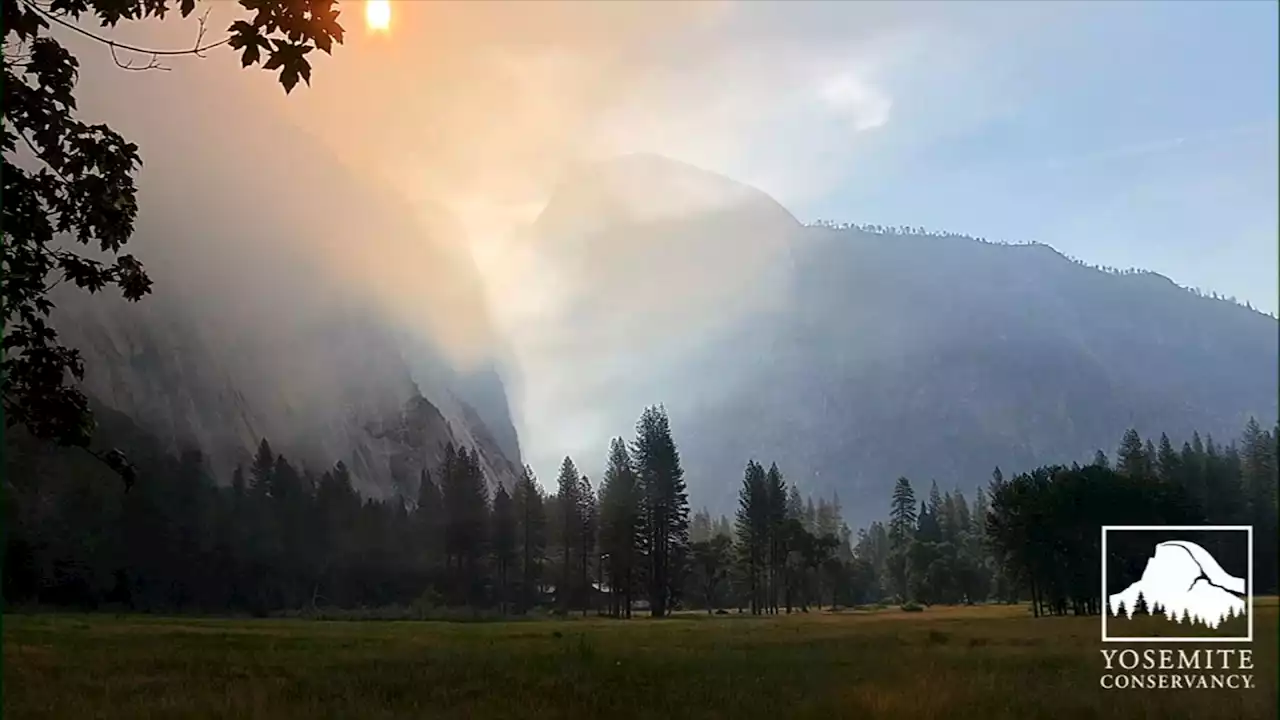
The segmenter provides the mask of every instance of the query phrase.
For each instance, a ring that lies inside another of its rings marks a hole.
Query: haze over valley
[[[867,190],[842,197],[834,188],[894,177],[874,151],[921,129],[913,99],[941,77],[920,64],[945,47],[977,65],[994,58],[955,39],[1039,32],[1054,20],[1093,28],[1089,13],[1046,6],[1013,12],[987,28],[995,6],[932,7],[917,20],[881,4],[840,12],[809,5],[768,31],[769,9],[714,3],[642,11],[624,4],[530,14],[442,4],[401,16],[396,45],[369,33],[351,37],[352,54],[297,97],[284,98],[266,77],[245,79],[227,71],[225,58],[121,78],[113,66],[85,68],[84,105],[144,142],[140,218],[133,248],[157,281],[153,296],[137,305],[71,291],[59,297],[58,326],[87,359],[86,386],[97,401],[131,416],[175,450],[193,444],[209,455],[223,483],[263,437],[318,469],[342,459],[373,496],[414,495],[418,476],[450,440],[483,448],[490,482],[511,482],[524,462],[545,478],[570,454],[590,478],[600,475],[610,437],[629,434],[640,408],[662,402],[681,441],[694,505],[729,512],[748,457],[769,458],[806,492],[840,495],[855,526],[884,512],[887,489],[899,474],[967,490],[986,483],[991,470],[1088,459],[1130,427],[1182,441],[1196,430],[1231,437],[1251,415],[1268,427],[1276,418],[1277,327],[1273,316],[1179,288],[1209,281],[1183,255],[1226,253],[1190,226],[1161,248],[1162,229],[1127,228],[1133,243],[1089,244],[1102,225],[1059,225],[1058,244],[992,244],[962,235],[1034,227],[1024,221],[929,227],[927,234],[815,227],[816,214],[847,224],[896,217],[911,227],[945,217],[926,186],[908,213],[898,198],[878,208]],[[762,125],[735,122],[808,73],[823,92],[791,98],[814,126],[771,111]],[[1184,268],[1183,275],[1106,273],[1064,258],[1064,251],[1092,264]],[[795,35],[821,19],[861,29],[853,47],[837,37]],[[141,24],[130,37],[153,45],[177,42],[185,26]],[[719,34],[729,26],[778,51],[772,71],[751,60],[749,43]],[[1271,142],[1249,128],[1217,138],[1222,163],[1235,162],[1233,143]],[[682,77],[658,51],[663,36],[675,57],[717,58]],[[411,38],[454,38],[422,57],[408,55]],[[1250,286],[1251,305],[1274,313],[1274,291]],[[391,112],[374,100],[396,87],[414,87]],[[257,109],[211,122],[211,108],[230,105]],[[518,32],[561,48],[549,53],[515,42]],[[634,104],[642,98],[663,111],[646,125]],[[634,83],[635,99],[605,92],[614,83]],[[989,217],[1023,218],[1013,199]],[[166,106],[164,119],[128,108]],[[1203,293],[1245,294],[1228,282]],[[716,82],[751,76],[736,92]],[[1275,265],[1263,254],[1239,267]]]
[[[883,514],[892,481],[902,475],[969,491],[986,484],[992,469],[1089,460],[1132,426],[1145,434],[1167,432],[1179,444],[1195,430],[1229,438],[1252,416],[1271,424],[1276,417],[1277,326],[1274,318],[1232,302],[1198,296],[1155,273],[1109,273],[1069,260],[1047,245],[997,245],[961,235],[804,225],[768,194],[660,155],[627,155],[586,167],[562,184],[528,233],[543,262],[582,280],[560,301],[560,324],[539,341],[576,367],[554,390],[572,430],[537,434],[598,441],[629,433],[637,408],[664,402],[679,436],[693,504],[721,513],[733,509],[744,457],[770,458],[807,494],[841,497],[850,522],[866,522]],[[165,303],[132,303],[68,294],[59,327],[86,354],[90,395],[163,438],[175,453],[188,446],[204,450],[221,478],[248,462],[260,439],[317,468],[344,461],[365,494],[414,498],[420,472],[439,463],[446,442],[481,448],[490,483],[512,484],[524,460],[508,398],[545,392],[500,356],[448,357],[430,334],[405,332],[412,315],[390,316],[376,303],[396,291],[394,275],[370,297],[341,290],[347,277],[299,273],[300,260],[252,261],[280,250],[219,247],[226,271],[201,262],[188,282],[180,266],[154,263]],[[424,232],[392,204],[363,193],[334,165],[323,174],[330,189],[349,198],[366,197],[374,223],[348,231],[365,234],[357,253],[394,254],[398,247],[379,248],[383,233]],[[479,287],[479,274],[467,259],[422,254],[424,283],[449,275],[457,288]],[[588,477],[602,472],[604,453],[584,443],[534,454],[544,476],[555,471],[547,453],[571,454]],[[447,299],[447,318],[488,318],[491,312],[482,293],[457,292]],[[245,233],[289,224],[267,208],[246,218]],[[227,299],[212,290],[215,271],[242,289]]]
[[[1157,3],[736,0],[0,0],[4,38],[0,282],[3,471],[0,475],[0,714],[6,717],[379,718],[836,718],[1013,720],[1031,717],[1275,718],[1280,573],[1280,3],[1234,0]],[[1202,641],[1220,644],[1178,655],[1106,643]]]

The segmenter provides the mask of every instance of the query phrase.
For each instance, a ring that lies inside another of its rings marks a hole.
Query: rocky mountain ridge
[[[591,266],[598,276],[581,290],[577,317],[622,323],[625,346],[600,348],[599,354],[630,353],[636,358],[627,385],[667,405],[684,459],[694,503],[731,512],[747,458],[776,462],[806,493],[840,494],[852,523],[882,516],[897,476],[965,491],[985,486],[995,465],[1014,472],[1047,463],[1089,461],[1097,449],[1113,451],[1125,429],[1135,426],[1146,437],[1166,432],[1179,444],[1195,431],[1222,439],[1235,437],[1251,415],[1267,425],[1277,418],[1277,320],[1242,306],[1198,296],[1153,273],[1113,274],[1085,266],[1044,245],[1000,245],[958,235],[803,226],[766,194],[721,177],[687,165],[647,156],[610,160],[604,173],[611,183],[563,187],[546,222],[540,221],[539,242],[571,255],[583,247],[605,258]],[[639,212],[648,197],[675,194],[692,183],[723,202],[694,204],[655,219]],[[665,278],[693,273],[704,285],[684,294]],[[659,370],[643,374],[646,354],[664,358]],[[600,344],[602,337],[584,329],[578,345]],[[573,217],[580,218],[572,235],[563,232]],[[622,245],[626,256],[605,252]]]
[[[519,446],[499,442],[489,423],[500,424],[511,439],[515,434],[505,407],[490,408],[486,419],[459,388],[461,375],[436,358],[426,360],[418,348],[416,377],[395,334],[382,329],[370,317],[353,315],[344,321],[277,328],[270,338],[255,337],[187,307],[131,305],[108,297],[63,301],[60,327],[64,337],[86,359],[85,391],[95,400],[128,416],[175,454],[190,448],[203,451],[215,476],[225,482],[237,464],[247,464],[260,439],[267,438],[277,451],[318,472],[343,461],[360,490],[369,497],[414,496],[421,471],[438,466],[446,442],[477,449],[490,482],[509,484],[519,472]],[[505,399],[500,383],[489,394]],[[476,388],[500,380],[492,374]]]

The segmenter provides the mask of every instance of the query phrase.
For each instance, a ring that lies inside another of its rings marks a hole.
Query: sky
[[[1233,295],[1271,313],[1277,310],[1277,24],[1276,2],[1170,3],[1064,3],[1062,16],[1031,31],[984,41],[945,102],[933,90],[943,78],[925,73],[896,87],[891,79],[883,87],[898,113],[885,122],[882,135],[862,152],[882,172],[870,177],[854,171],[796,207],[802,215],[950,229],[996,239],[1041,241],[1096,264],[1153,269],[1181,283]]]
[[[628,431],[611,419],[639,412],[587,383],[588,368],[626,351],[603,327],[574,325],[569,339],[563,299],[581,279],[556,266],[525,233],[564,178],[584,163],[632,152],[654,152],[734,178],[768,192],[801,219],[918,226],[1002,240],[1045,242],[1088,263],[1155,270],[1179,283],[1238,297],[1269,313],[1277,310],[1278,5],[1273,2],[778,2],[396,2],[388,33],[365,29],[361,3],[343,3],[348,39],[330,58],[317,55],[312,83],[286,96],[269,72],[242,71],[230,50],[171,63],[171,72],[128,73],[102,61],[103,50],[68,37],[68,45],[99,60],[85,65],[80,89],[84,111],[108,121],[141,145],[143,219],[199,217],[207,236],[229,214],[247,211],[238,197],[271,198],[272,235],[220,239],[213,249],[171,237],[155,252],[182,260],[168,266],[235,272],[243,260],[221,248],[286,246],[336,286],[363,288],[393,316],[473,358],[479,346],[501,346],[525,458],[549,477],[565,452],[605,455],[608,436]],[[355,199],[327,197],[323,172],[298,169],[322,151],[380,197],[374,212]],[[195,37],[192,20],[118,28],[113,37],[159,48],[185,47]],[[477,313],[469,285],[431,265],[440,252],[473,259],[487,308]],[[235,19],[234,3],[209,3],[211,29]],[[594,280],[606,285],[629,266],[619,261]]]

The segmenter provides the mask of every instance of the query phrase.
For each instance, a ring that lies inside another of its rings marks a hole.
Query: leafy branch
[[[49,319],[55,306],[48,293],[64,282],[91,293],[115,286],[126,300],[136,301],[150,293],[152,283],[138,259],[122,252],[133,232],[138,209],[134,176],[142,162],[136,147],[104,124],[89,124],[79,119],[75,94],[81,62],[48,32],[57,26],[107,46],[115,66],[127,70],[167,70],[160,57],[200,56],[223,45],[241,50],[243,67],[257,64],[276,72],[287,93],[302,79],[310,83],[311,67],[305,56],[316,47],[330,54],[334,43],[344,40],[335,0],[238,0],[252,19],[232,22],[226,38],[206,44],[208,11],[198,18],[198,34],[192,46],[184,49],[149,49],[117,41],[78,24],[88,15],[102,28],[114,28],[121,22],[164,17],[175,7],[184,19],[196,10],[196,0],[0,0],[0,24],[4,30],[3,74],[0,83],[3,118],[0,134],[3,243],[0,247],[0,319],[5,325],[0,358],[0,388],[6,427],[22,426],[37,438],[89,451],[132,483],[132,470],[122,454],[89,450],[95,424],[86,398],[78,385],[84,378],[84,363],[78,351],[62,345]],[[74,245],[93,246],[115,259],[106,263],[75,252]],[[36,167],[17,158],[29,150]],[[121,52],[140,55],[146,60],[122,59]]]

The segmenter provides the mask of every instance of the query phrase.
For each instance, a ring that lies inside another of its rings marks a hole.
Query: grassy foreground
[[[3,630],[3,717],[8,718],[571,718],[575,720],[598,718],[1055,718],[1275,718],[1277,709],[1277,604],[1273,599],[1258,601],[1255,639],[1255,689],[1198,691],[1100,690],[1099,618],[1030,618],[1025,607],[931,608],[925,612],[827,613],[773,618],[684,616],[660,621],[588,619],[484,624],[206,620],[97,616],[5,616]]]

